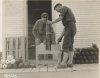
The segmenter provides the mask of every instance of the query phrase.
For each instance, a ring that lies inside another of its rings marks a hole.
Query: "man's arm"
[[[54,24],[62,20],[62,16],[58,16],[60,17],[51,23]]]
[[[62,20],[62,16],[58,16],[60,17],[58,18],[54,21],[50,22],[52,21],[48,21],[47,24],[54,24]]]
[[[65,33],[65,29],[63,29],[63,31],[60,37],[63,37]]]
[[[38,36],[37,31],[35,28],[34,30],[35,26],[32,31],[33,34],[35,38],[35,45],[39,45],[41,42],[41,41]]]
[[[38,37],[37,31],[38,27],[38,22],[36,22],[32,30],[32,32],[36,40]]]
[[[65,33],[65,29],[63,29],[63,31],[61,35],[58,39],[58,43],[57,41],[58,45],[60,41],[61,42],[63,37]]]
[[[35,30],[32,30],[33,36],[34,34],[35,39],[38,38],[37,33]]]

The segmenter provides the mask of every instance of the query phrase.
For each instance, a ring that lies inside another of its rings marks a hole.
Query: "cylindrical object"
[[[77,60],[77,64],[80,64],[80,60]]]
[[[83,57],[81,54],[79,57],[80,60],[84,58]]]
[[[98,60],[94,60],[94,63],[98,63]]]
[[[94,55],[94,51],[89,52],[92,54],[90,55]]]
[[[85,60],[88,58],[84,55],[83,58]]]
[[[92,59],[96,60],[97,57],[94,55],[92,55]]]
[[[88,59],[86,59],[85,62],[87,65],[89,63]]]
[[[87,55],[90,55],[89,52],[84,53]]]
[[[91,60],[91,56],[90,55],[86,57],[89,58],[87,59]]]
[[[82,64],[84,64],[84,60],[82,58],[81,63]]]
[[[91,63],[93,63],[95,61],[91,59],[90,62]]]

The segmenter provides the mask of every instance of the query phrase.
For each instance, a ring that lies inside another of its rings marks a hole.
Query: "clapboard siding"
[[[26,10],[24,9],[26,8],[25,4],[26,6],[25,1],[21,0],[15,0],[17,1],[13,0],[5,0],[5,36],[8,37],[24,36],[26,35],[26,24],[25,26],[26,22],[25,24],[26,20],[25,22],[26,18],[25,20],[26,15],[25,17]]]
[[[99,27],[100,23],[100,19],[99,21],[100,17],[100,1],[98,0],[62,0],[58,1],[54,0],[53,4],[53,8],[55,4],[60,2],[61,3],[64,5],[65,5],[71,8],[75,15],[77,21],[76,26],[77,24],[77,33],[75,37],[75,47],[87,47],[91,45],[93,43],[94,43],[98,44],[99,42],[99,37],[100,25]],[[55,24],[56,26],[56,37],[57,39],[60,35],[62,31],[63,27],[61,23],[62,22]],[[54,19],[53,20],[57,18],[59,14],[54,11],[53,10],[53,15]]]

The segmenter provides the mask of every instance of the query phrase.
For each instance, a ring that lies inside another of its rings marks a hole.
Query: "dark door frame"
[[[36,60],[34,59],[29,59],[29,39],[28,41],[29,33],[28,35],[29,31],[29,28],[28,30],[29,26],[29,21],[27,20],[28,21],[27,24],[27,48],[28,48],[27,52],[27,56],[28,60]],[[29,19],[28,12],[28,5],[29,7],[28,2],[31,1],[52,1],[50,0],[27,0],[27,19]],[[52,16],[52,12],[51,12],[50,19],[51,21]],[[52,6],[52,4],[51,2],[51,5],[49,6]],[[51,7],[51,9],[52,11],[52,7]]]

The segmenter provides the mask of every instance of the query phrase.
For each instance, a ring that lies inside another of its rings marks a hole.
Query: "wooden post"
[[[9,55],[13,55],[13,40],[11,36],[9,39]]]
[[[18,40],[18,47],[19,53],[19,57],[22,57],[21,46],[21,37],[19,37]]]
[[[25,37],[21,37],[21,48],[22,58],[25,63]]]
[[[6,38],[7,40],[7,44],[6,42],[7,50],[6,48],[7,54],[6,56],[10,55],[9,54],[9,40],[10,39]]]
[[[6,49],[5,47],[6,51],[5,49],[6,54],[5,55],[7,60],[8,50],[8,39],[6,37],[5,41],[6,39],[5,43]]]
[[[16,56],[15,51],[16,46],[15,43],[15,39],[17,38],[13,38],[13,52],[14,60]]]
[[[39,61],[38,56],[38,46],[36,46],[36,66],[38,66],[38,59]]]
[[[18,45],[18,38],[16,38],[15,41],[15,55],[16,57],[14,58],[18,59],[19,58],[19,54]]]
[[[26,49],[25,53],[26,57],[26,61],[28,61],[28,37],[26,37],[25,40],[25,49]]]

